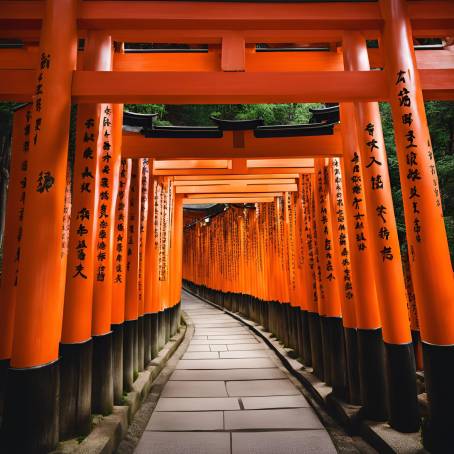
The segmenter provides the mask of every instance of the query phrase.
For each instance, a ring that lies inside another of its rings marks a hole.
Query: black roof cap
[[[156,119],[158,115],[157,113],[149,114],[144,114],[126,111],[123,111],[123,124],[128,126],[139,127],[152,127],[152,122]]]
[[[211,121],[212,121],[222,130],[231,130],[235,131],[244,130],[251,130],[264,125],[263,119],[243,120],[225,120],[217,118],[213,116],[210,116]]]

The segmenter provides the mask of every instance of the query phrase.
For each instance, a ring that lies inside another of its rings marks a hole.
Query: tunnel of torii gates
[[[452,48],[414,49],[413,38],[443,38],[454,35],[454,2],[386,0],[364,3],[226,3],[74,0],[0,1],[0,39],[22,42],[22,46],[0,48],[0,99],[26,103],[14,113],[11,179],[7,205],[0,315],[0,343],[2,410],[1,446],[6,452],[41,453],[53,448],[59,440],[85,434],[89,430],[91,413],[109,414],[135,377],[179,327],[181,277],[190,289],[258,320],[301,354],[302,361],[344,401],[362,406],[364,418],[388,422],[401,433],[420,430],[415,367],[423,367],[430,415],[424,427],[424,443],[434,452],[451,452],[454,426],[454,285],[437,177],[423,100],[454,100],[454,65]],[[336,106],[315,112],[312,125],[268,128],[259,122],[218,122],[213,128],[154,127],[152,117],[124,116],[133,124],[122,131],[123,103],[339,103],[340,123],[336,123]],[[391,103],[405,216],[408,259],[400,255],[378,101]],[[130,53],[122,42],[207,44],[207,50]],[[71,182],[67,164],[71,104],[77,104],[76,149]],[[227,203],[225,211],[203,222],[183,205]],[[368,49],[365,40],[379,40],[378,49]],[[256,49],[256,43],[268,43],[270,52]]]

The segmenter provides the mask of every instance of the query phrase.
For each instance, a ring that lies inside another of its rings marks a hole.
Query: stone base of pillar
[[[10,359],[2,359],[4,360],[0,360],[0,426],[1,428],[1,424],[4,404],[5,391],[7,382],[8,371],[10,363]]]
[[[88,434],[91,429],[92,373],[92,339],[82,343],[72,344],[60,344],[60,398],[59,421],[59,436],[60,440],[64,440]]]
[[[152,358],[151,357],[151,342],[150,344],[151,336],[151,314],[145,314],[143,317],[143,332],[144,354],[144,364],[146,368]]]
[[[388,416],[386,393],[385,364],[384,357],[384,346],[381,329],[357,329],[358,345],[359,373],[360,379],[362,408],[361,412],[364,417],[375,421],[386,421]]]
[[[113,409],[113,387],[112,364],[112,332],[98,336],[93,336],[93,351],[92,394],[92,412],[96,414],[107,415],[111,414]]]
[[[419,407],[418,408],[416,377],[416,368],[413,347],[412,343],[402,345],[398,345],[385,343],[385,349],[386,369],[388,388],[389,424],[397,431],[409,433],[419,431],[420,426]]]
[[[170,340],[171,334],[171,329],[170,308],[166,308],[164,312],[165,333],[165,343],[166,343]]]
[[[346,357],[346,366],[348,386],[348,403],[355,405],[361,405],[361,396],[358,361],[358,347],[357,330],[354,328],[344,328],[345,347]]]
[[[124,329],[123,324],[116,324],[111,326],[113,339],[112,338],[113,347],[112,351],[113,371],[113,376],[114,402],[117,406],[122,404],[124,387],[123,380],[123,355]]]
[[[145,317],[141,316],[138,319],[137,327],[138,353],[138,372],[140,372],[144,370],[145,363],[144,360],[144,318]]]
[[[301,353],[303,360],[305,366],[310,367],[312,366],[311,347],[310,335],[309,320],[309,314],[306,310],[302,310],[300,315],[301,319],[301,341],[302,345],[301,349]]]
[[[157,357],[159,351],[158,347],[159,323],[159,313],[151,313],[150,316],[150,353],[151,359],[153,359]]]
[[[22,369],[9,368],[8,373],[5,397],[4,415],[0,435],[0,445],[3,452],[10,454],[22,454],[26,453],[43,454],[54,449],[59,440],[59,401],[60,375],[59,360],[52,363],[38,367]]]
[[[309,322],[311,345],[312,361],[312,365],[314,373],[320,380],[324,381],[323,355],[322,344],[320,321],[320,318],[318,314],[313,312],[309,312]]]
[[[324,377],[323,381],[329,386],[333,385],[332,384],[332,379],[331,374],[332,370],[331,357],[331,335],[330,328],[327,317],[323,316],[320,316],[319,321],[320,321],[321,343],[322,354]]]
[[[158,351],[160,351],[164,346],[166,342],[165,339],[165,311],[161,310],[158,314]]]
[[[129,320],[124,322],[123,339],[123,386],[125,391],[131,391],[132,389],[134,374],[134,341],[136,320]]]
[[[344,331],[342,323],[342,318],[338,317],[329,317],[327,318],[330,334],[330,336],[331,367],[332,367],[331,373],[333,393],[336,397],[344,399],[347,394],[347,382],[346,367]]]
[[[134,324],[133,325],[133,371],[134,379],[135,379],[139,371],[139,339],[138,335],[139,331],[138,323],[138,319],[136,319]]]
[[[452,415],[454,406],[454,346],[440,346],[428,344],[423,342],[423,350],[426,390],[429,404],[429,419],[423,430],[423,438],[424,446],[432,453],[445,453],[452,452],[453,447],[454,427],[454,420]]]

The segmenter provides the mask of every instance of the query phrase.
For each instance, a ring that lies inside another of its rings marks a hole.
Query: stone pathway
[[[314,411],[295,385],[290,381],[270,349],[239,322],[221,311],[183,291],[183,308],[195,324],[195,331],[187,351],[178,363],[174,372],[165,386],[136,450],[136,454],[333,454],[336,450],[328,434]]]

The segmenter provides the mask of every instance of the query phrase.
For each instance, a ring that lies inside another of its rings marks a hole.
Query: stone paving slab
[[[240,406],[238,398],[229,397],[213,398],[165,398],[163,397],[159,399],[156,409],[156,411],[203,411],[226,410],[240,410]]]
[[[154,432],[145,432],[136,449],[135,454],[231,454],[231,447],[230,434],[226,432]]]
[[[146,428],[147,431],[202,431],[223,430],[223,411],[212,411],[200,412],[196,411],[188,412],[162,412],[154,411]]]
[[[226,389],[225,383],[218,381],[174,381],[166,384],[161,395],[163,397],[227,397],[228,395]]]
[[[219,352],[227,351],[227,345],[218,344],[220,345],[215,344],[213,345],[209,345],[210,351],[214,351]]]
[[[183,355],[182,359],[194,360],[195,359],[219,359],[219,353],[215,351],[209,351],[207,352],[188,352]]]
[[[256,380],[277,379],[286,378],[286,376],[279,368],[264,368],[260,369],[237,369],[215,370],[176,370],[170,378],[170,381],[174,381],[179,380],[183,381],[190,380],[219,380],[223,381],[244,380]]]
[[[192,345],[203,345],[207,344],[218,345],[222,344],[223,345],[235,345],[239,344],[242,345],[248,344],[252,344],[257,346],[260,345],[259,341],[252,337],[235,339],[230,338],[226,339],[224,338],[216,339],[218,338],[212,339],[193,339],[191,342]]]
[[[245,381],[227,381],[226,385],[229,396],[267,396],[290,395],[301,395],[298,389],[287,378],[282,380],[267,380]]]
[[[269,357],[269,352],[265,350],[251,350],[249,351],[234,351],[220,352],[219,355],[220,358],[265,358]]]
[[[292,395],[290,396],[284,395],[282,396],[272,396],[250,397],[243,397],[242,402],[245,409],[263,409],[286,408],[293,408],[310,407],[310,406],[306,399],[301,395]]]
[[[255,350],[259,350],[263,349],[264,350],[268,350],[267,346],[262,343],[255,344],[253,343],[249,343],[233,344],[229,342],[228,341],[227,346],[227,347],[229,351],[242,351]]]
[[[191,360],[180,360],[175,369],[187,369],[191,370],[216,369],[214,370],[223,369],[233,369],[238,368],[242,369],[251,368],[249,369],[258,368],[265,368],[274,367],[275,365],[271,359],[265,358],[258,358],[254,359],[235,359]]]
[[[323,430],[305,430],[303,431],[263,432],[232,433],[232,454],[276,454],[280,453],[291,454],[334,454],[337,452],[327,432]]]
[[[208,344],[204,345],[204,344],[199,345],[190,343],[188,347],[187,352],[209,352],[210,350],[210,345]]]
[[[314,412],[311,408],[298,408],[296,409],[286,409],[254,410],[228,411],[224,412],[224,418],[225,430],[264,430],[283,429],[287,430],[292,429],[323,429],[323,426]]]

